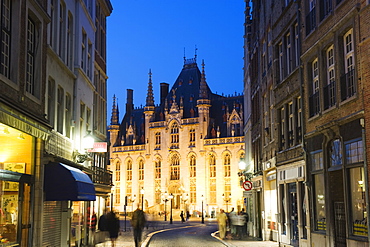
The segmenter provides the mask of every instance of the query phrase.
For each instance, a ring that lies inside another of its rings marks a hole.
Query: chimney
[[[132,111],[134,107],[133,102],[133,90],[131,89],[127,89],[127,94],[126,109],[126,114],[129,113],[129,115]]]
[[[168,94],[169,86],[169,84],[164,82],[160,83],[160,102],[163,103]]]

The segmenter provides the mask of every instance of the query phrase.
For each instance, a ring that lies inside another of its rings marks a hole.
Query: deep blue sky
[[[161,82],[167,82],[172,86],[181,71],[183,65],[184,49],[186,58],[193,58],[197,46],[197,62],[200,69],[203,58],[205,63],[206,80],[212,91],[227,95],[243,92],[243,39],[244,11],[245,5],[244,0],[111,0],[113,7],[113,12],[107,20],[107,37],[108,105],[108,124],[110,123],[113,95],[115,94],[118,99],[121,121],[125,112],[126,94],[126,89],[133,89],[135,108],[145,104],[149,70],[151,68],[154,93],[155,104],[159,103],[159,86]]]

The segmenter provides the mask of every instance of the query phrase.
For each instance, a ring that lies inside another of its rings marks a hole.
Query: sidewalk
[[[169,224],[169,221],[165,221],[157,219],[154,221],[149,221],[148,227],[145,227],[143,231],[143,239],[142,247],[147,247],[151,236],[161,231],[165,231],[174,228],[184,228],[188,227],[201,226],[201,222],[199,218],[191,218],[191,220],[187,222],[183,223],[177,219],[173,221],[173,224]],[[251,237],[241,240],[221,240],[218,236],[218,231],[211,235],[216,238],[226,246],[231,247],[244,247],[248,246],[255,247],[274,247],[278,246],[278,242],[268,241],[259,241]],[[116,242],[115,247],[134,247],[133,233],[130,224],[128,219],[125,232],[124,221],[121,221],[121,231],[119,236]],[[111,241],[106,241],[105,243],[97,244],[96,247],[111,247]],[[215,219],[206,219],[206,223],[210,223],[215,222]]]

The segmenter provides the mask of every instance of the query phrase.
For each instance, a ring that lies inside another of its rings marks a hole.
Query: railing
[[[244,143],[244,136],[240,136],[238,137],[227,137],[223,138],[207,139],[204,140],[204,145],[217,145],[222,144],[239,143]]]
[[[158,122],[150,122],[149,124],[149,128],[154,128],[163,127],[167,124],[166,123],[165,121],[160,121]]]
[[[316,25],[316,8],[314,7],[306,17],[306,35],[307,35],[313,31],[315,29]]]
[[[337,82],[333,81],[332,82],[324,87],[324,109],[327,109],[335,105],[336,103],[336,83]]]
[[[64,158],[68,160],[72,160],[73,147],[72,142],[72,141],[54,130],[52,130],[48,140],[45,143],[45,150],[47,153],[55,155]]]
[[[145,145],[132,145],[128,146],[123,146],[117,147],[113,147],[113,152],[119,152],[136,151],[140,151],[145,150]]]
[[[319,92],[317,92],[310,96],[309,97],[309,116],[312,117],[318,114],[320,110]]]
[[[182,119],[181,122],[181,124],[185,125],[188,124],[194,124],[199,123],[199,118],[185,118],[187,119]]]
[[[92,179],[93,183],[108,185],[112,185],[112,172],[108,170],[104,169],[100,167],[93,166],[92,169],[93,170]]]
[[[341,100],[343,101],[353,96],[356,92],[356,87],[354,77],[354,69],[351,70],[346,73],[346,74],[341,77]]]

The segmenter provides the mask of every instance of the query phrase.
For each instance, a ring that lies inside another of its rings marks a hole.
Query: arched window
[[[189,139],[189,143],[190,141],[189,145],[190,147],[194,147],[195,145],[195,129],[190,129],[189,134],[190,132]]]
[[[171,139],[171,148],[178,148],[179,146],[179,128],[177,122],[174,122],[171,127],[170,137]]]
[[[170,178],[172,180],[179,180],[180,176],[180,161],[178,155],[177,156],[176,154],[171,157]]]
[[[116,163],[115,175],[115,179],[116,181],[120,181],[120,174],[121,176],[120,171],[120,166],[121,164],[118,160]]]
[[[192,155],[190,158],[190,165],[189,163],[190,169],[190,177],[196,177],[196,159],[195,155]]]
[[[160,132],[156,132],[155,135],[155,149],[158,150],[160,149],[161,141],[161,134]]]
[[[144,180],[144,162],[141,158],[139,161],[139,180]]]
[[[230,160],[230,154],[226,154],[224,157],[224,177],[230,177],[231,173]]]
[[[209,165],[210,173],[210,177],[216,177],[216,160],[214,155],[212,153],[209,158]]]
[[[155,162],[155,178],[157,179],[161,178],[161,161],[158,157]]]
[[[342,156],[342,144],[340,139],[335,139],[331,142],[330,149],[330,155],[329,153],[330,161],[330,166],[333,167],[341,166],[343,161]]]
[[[130,181],[132,180],[132,161],[130,160],[128,161],[127,162],[126,172],[127,174],[127,180]]]

